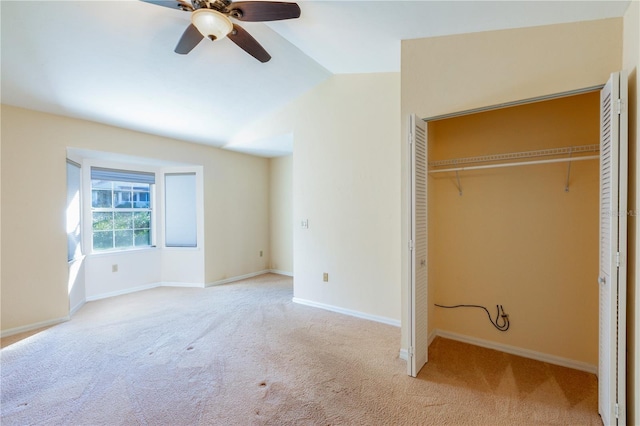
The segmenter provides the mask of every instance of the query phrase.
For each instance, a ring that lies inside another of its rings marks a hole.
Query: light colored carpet
[[[597,381],[593,375],[439,338],[430,346],[430,361],[415,380],[406,375],[405,361],[399,360],[400,332],[398,328],[291,303],[292,279],[276,275],[266,275],[241,282],[207,289],[159,288],[86,304],[71,320],[1,349],[1,425],[317,425],[563,424],[602,424],[597,413]]]

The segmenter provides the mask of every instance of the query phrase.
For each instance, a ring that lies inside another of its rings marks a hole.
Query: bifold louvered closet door
[[[427,318],[428,314],[427,295],[427,145],[426,122],[411,114],[409,139],[411,158],[410,164],[411,184],[410,198],[411,211],[409,248],[411,265],[410,269],[409,310],[409,333],[411,342],[408,351],[408,375],[415,377],[428,359],[428,335]]]
[[[600,158],[600,217],[599,296],[599,363],[598,372],[599,394],[599,412],[605,425],[626,425],[625,391],[626,357],[626,269],[627,249],[626,244],[627,222],[627,166],[628,162],[627,143],[627,76],[623,73],[613,73],[610,79],[601,91]]]

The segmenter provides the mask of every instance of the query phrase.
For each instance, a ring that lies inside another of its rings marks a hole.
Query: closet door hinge
[[[413,240],[409,240],[409,250],[412,251],[413,251],[414,247],[414,243]]]
[[[618,115],[620,115],[622,111],[622,101],[619,97],[616,102],[616,111]]]
[[[411,131],[408,136],[408,143],[411,145],[413,142],[413,134]]]
[[[616,265],[619,269],[620,265],[620,252],[617,252],[616,255]]]
[[[414,348],[410,346],[408,349],[408,354],[410,360],[414,355]]]
[[[614,414],[616,418],[619,418],[619,405],[616,403],[614,406]]]

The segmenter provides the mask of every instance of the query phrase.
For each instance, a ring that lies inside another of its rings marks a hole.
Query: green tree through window
[[[135,172],[120,172],[122,176],[118,175],[118,171],[111,171],[103,169],[92,169],[91,189],[92,193],[92,239],[93,251],[99,251],[140,247],[147,247],[152,245],[151,227],[152,223],[152,209],[151,196],[153,183],[104,179],[104,177],[122,177],[133,176],[135,181]]]

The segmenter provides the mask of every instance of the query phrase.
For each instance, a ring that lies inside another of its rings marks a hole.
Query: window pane
[[[93,212],[93,231],[103,231],[107,230],[109,231],[113,229],[113,213],[109,212]]]
[[[92,189],[92,208],[112,208],[112,190],[100,190]]]
[[[132,208],[132,203],[131,196],[132,194],[129,190],[128,192],[122,191],[114,191],[114,208]]]
[[[113,248],[113,233],[110,231],[93,231],[93,250],[102,250],[109,249]]]
[[[150,227],[150,221],[151,217],[150,212],[146,211],[148,212],[138,212],[134,213],[134,229],[149,229]]]
[[[133,230],[128,230],[124,231],[115,231],[115,247],[118,248],[133,247]]]
[[[81,245],[81,197],[80,193],[81,177],[81,170],[80,166],[67,160],[66,168],[67,182],[66,226],[68,247],[68,260],[70,261],[78,258],[82,254]]]
[[[134,191],[133,194],[133,207],[136,208],[149,208],[150,206],[150,196],[148,191]]]
[[[147,230],[136,230],[134,231],[135,235],[135,246],[149,246],[150,244],[150,232],[147,228]]]
[[[133,213],[127,212],[122,213],[120,212],[116,212],[114,222],[114,229],[118,230],[129,229],[133,229]]]

